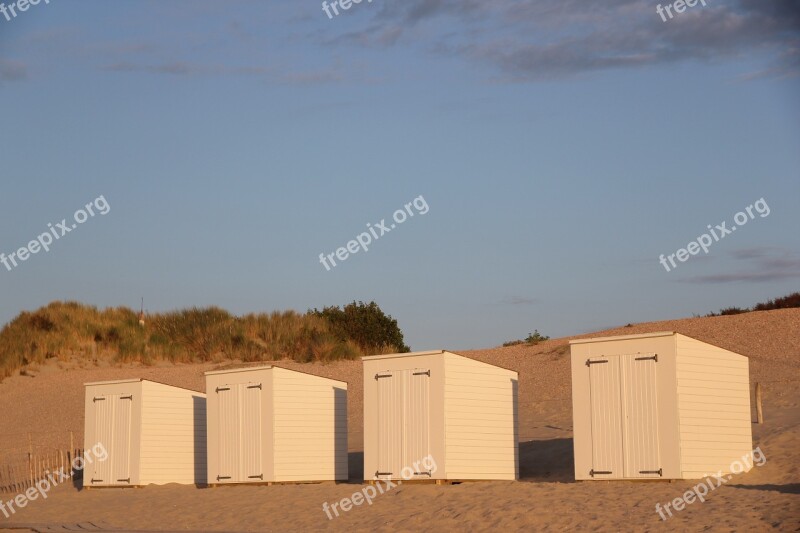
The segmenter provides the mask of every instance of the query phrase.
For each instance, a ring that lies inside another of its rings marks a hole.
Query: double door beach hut
[[[691,479],[718,472],[730,473],[737,462],[752,451],[748,358],[675,332],[647,334],[574,340],[570,342],[571,353],[575,475],[578,480],[605,479]]]
[[[433,351],[370,356],[363,358],[364,376],[364,476],[366,480],[384,479],[447,480],[513,480],[518,478],[519,468],[518,439],[518,373],[443,350]]]
[[[106,460],[86,463],[83,477],[84,487],[119,487],[174,483],[202,485],[206,483],[206,397],[203,393],[141,379],[85,383],[85,423],[84,446],[88,449],[100,443],[108,454]]]
[[[345,481],[348,477],[347,422],[347,386],[344,382],[273,366],[261,367],[206,372],[206,389],[208,396],[208,473],[210,484],[323,481]]]

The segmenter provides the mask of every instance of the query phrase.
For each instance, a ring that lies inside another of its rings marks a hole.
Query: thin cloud
[[[284,74],[280,78],[284,83],[293,84],[318,84],[336,82],[342,81],[343,78],[341,73],[330,69],[323,70],[302,72],[292,72]]]
[[[25,80],[28,76],[27,65],[23,63],[9,60],[0,59],[0,83],[7,82],[12,82]]]
[[[277,82],[291,85],[320,84],[338,82],[343,79],[342,74],[334,68],[320,70],[280,72],[276,69],[263,67],[241,66],[237,67],[217,65],[204,65],[179,62],[155,64],[143,64],[128,62],[121,62],[102,66],[100,70],[125,73],[143,73],[178,76],[247,76],[262,77]]]
[[[737,249],[730,252],[731,257],[738,260],[747,260],[756,259],[773,256],[777,252],[781,252],[783,256],[789,253],[785,248],[766,246],[754,247]]]
[[[743,282],[760,282],[779,281],[800,278],[800,257],[786,249],[774,247],[754,247],[730,252],[736,261],[749,263],[744,271],[696,276],[682,280],[689,283],[704,283],[713,284]]]
[[[800,278],[800,269],[793,271],[757,272],[748,272],[699,276],[685,280],[684,281],[691,283],[706,283],[715,284],[737,282],[762,282],[779,281],[791,279]]]
[[[537,299],[526,297],[511,297],[503,300],[499,303],[506,305],[513,305],[517,306],[522,305],[534,305],[540,301]]]
[[[199,65],[182,62],[178,62],[155,64],[141,64],[129,62],[121,62],[102,66],[101,70],[120,72],[141,72],[157,74],[163,74],[184,76],[189,75],[220,75],[224,74],[237,75],[265,75],[273,72],[269,69],[261,67],[239,67],[204,65]]]
[[[397,43],[412,29],[417,30],[405,40],[410,43],[420,40],[420,28],[428,28],[429,42],[423,43],[437,53],[477,61],[494,66],[509,81],[533,81],[570,77],[601,70],[637,68],[693,60],[707,62],[736,57],[753,52],[771,53],[776,57],[774,64],[762,71],[742,74],[742,80],[796,76],[800,69],[800,13],[795,0],[737,0],[721,5],[697,6],[665,22],[656,13],[655,6],[636,0],[607,0],[588,3],[583,0],[521,0],[517,2],[494,0],[405,0],[384,4],[365,30],[352,32],[341,37],[340,42],[385,47]],[[392,30],[390,39],[380,38],[376,23]],[[449,21],[447,32],[439,29]]]

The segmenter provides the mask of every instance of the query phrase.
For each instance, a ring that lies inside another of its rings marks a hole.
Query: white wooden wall
[[[142,407],[140,465],[140,479],[142,484],[165,484],[169,483],[202,484],[206,483],[206,396],[201,393],[148,381],[142,381]]]
[[[445,381],[444,400],[446,472],[447,479],[517,479],[519,475],[517,393],[517,373],[445,351]]]
[[[681,468],[685,478],[699,478],[706,474],[716,473],[719,469],[724,473],[730,472],[730,464],[752,451],[751,415],[749,385],[749,360],[745,357],[682,335],[677,335],[677,371],[681,445]]]
[[[301,481],[346,480],[348,476],[347,425],[347,387],[346,383],[299,372],[273,367],[274,407],[274,468],[276,481]]]

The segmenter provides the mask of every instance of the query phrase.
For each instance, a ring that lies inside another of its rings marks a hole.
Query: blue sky
[[[534,331],[561,336],[635,322],[682,317],[735,305],[743,306],[798,290],[800,273],[800,15],[795,1],[713,1],[662,22],[652,1],[578,1],[372,0],[329,20],[316,0],[254,2],[49,0],[0,23],[0,251],[7,256],[102,194],[111,207],[9,271],[0,264],[0,324],[58,298],[104,306],[137,306],[142,295],[149,312],[215,304],[236,313],[309,308],[373,300],[398,320],[412,349],[489,347]],[[659,262],[659,254],[673,254],[703,233],[763,198],[770,210],[669,272]],[[318,260],[421,195],[429,207],[329,271]]]

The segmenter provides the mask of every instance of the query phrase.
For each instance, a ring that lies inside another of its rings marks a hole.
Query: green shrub
[[[704,316],[709,317],[729,315],[734,315],[754,311],[762,311],[800,307],[800,292],[796,292],[785,296],[770,300],[766,302],[758,303],[751,308],[747,308],[731,307],[722,309],[717,313],[711,312]]]
[[[513,341],[508,341],[503,343],[502,346],[505,347],[514,346],[516,345],[525,344],[525,341],[521,340],[511,340]]]
[[[410,348],[405,345],[403,335],[396,321],[390,315],[386,315],[374,301],[368,304],[354,301],[343,308],[336,306],[326,307],[321,310],[314,309],[308,313],[325,319],[330,323],[333,332],[340,341],[352,341],[363,351],[367,352],[384,353],[388,350],[403,353],[410,352]]]
[[[756,304],[752,310],[759,311],[800,307],[800,292],[796,292],[783,297],[778,298],[762,303]]]
[[[528,337],[524,340],[514,340],[503,343],[502,346],[505,347],[520,345],[522,344],[535,345],[543,341],[551,339],[550,337],[541,335],[536,329],[533,333],[529,333]]]
[[[549,340],[551,338],[548,336],[544,336],[539,333],[538,330],[536,330],[531,334],[524,340],[529,344],[535,345],[543,341]]]

